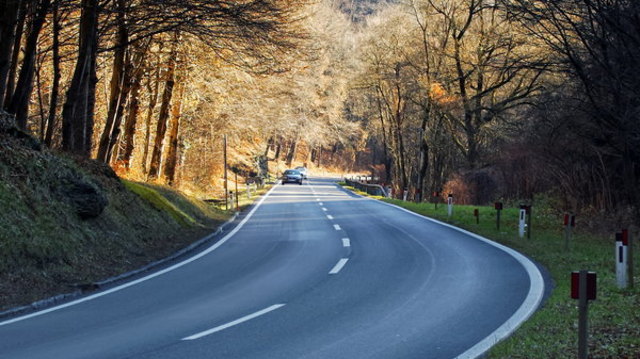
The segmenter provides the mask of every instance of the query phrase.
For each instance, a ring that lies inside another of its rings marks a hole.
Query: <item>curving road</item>
[[[0,358],[397,358],[473,358],[487,350],[495,341],[509,334],[537,308],[543,295],[542,277],[533,264],[519,254],[470,234],[383,203],[354,195],[343,190],[329,180],[313,179],[303,185],[277,185],[243,219],[240,225],[209,248],[189,259],[132,282],[56,307],[0,323]]]

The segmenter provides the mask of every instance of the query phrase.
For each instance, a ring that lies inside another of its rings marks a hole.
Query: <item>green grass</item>
[[[570,298],[570,272],[576,270],[587,269],[598,273],[598,298],[589,305],[589,357],[594,359],[603,358],[640,358],[640,299],[636,266],[636,285],[634,289],[619,290],[615,284],[614,250],[613,238],[604,238],[578,231],[574,234],[567,251],[565,247],[561,215],[551,208],[533,207],[531,239],[518,237],[518,208],[505,208],[501,214],[501,230],[496,230],[496,212],[493,207],[455,205],[452,217],[448,217],[446,204],[439,204],[437,210],[433,204],[405,202],[399,200],[383,199],[385,201],[473,232],[517,250],[543,265],[549,272],[553,280],[553,291],[543,306],[509,338],[498,344],[487,354],[487,358],[577,358],[577,301]],[[479,209],[479,224],[473,215],[474,209]],[[640,259],[636,251],[636,264]]]
[[[254,189],[252,188],[250,198],[247,194],[246,189],[239,189],[238,205],[241,211],[245,209],[251,205],[260,197],[267,193],[272,187],[272,185],[266,185],[262,188]],[[223,199],[217,203],[219,204],[213,205],[219,210],[228,213],[232,213],[231,207],[231,203],[228,204],[228,207],[225,211],[224,197]]]
[[[162,195],[155,189],[145,184],[124,180],[123,183],[127,189],[136,194],[150,203],[157,209],[166,212],[180,224],[185,227],[200,226],[201,224],[196,221],[193,217],[183,211]]]

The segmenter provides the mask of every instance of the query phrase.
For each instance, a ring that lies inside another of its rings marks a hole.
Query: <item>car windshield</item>
[[[283,173],[286,175],[294,175],[298,174],[299,176],[299,172],[294,170],[287,170]]]

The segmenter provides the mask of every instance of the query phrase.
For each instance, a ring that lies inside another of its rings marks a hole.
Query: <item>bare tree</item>
[[[12,59],[12,54],[17,53],[14,49],[14,43],[20,43],[19,38],[22,31],[22,25],[18,25],[23,17],[20,13],[20,9],[25,7],[26,1],[18,0],[5,0],[0,5],[0,95],[0,108],[4,108],[4,103],[8,87],[10,91],[14,91],[12,87],[7,84],[10,74]],[[19,40],[16,41],[16,36]]]
[[[16,115],[16,122],[19,127],[26,130],[29,102],[33,87],[36,63],[36,54],[38,39],[50,7],[51,0],[40,0],[31,4],[30,9],[31,14],[28,29],[24,53],[25,55],[23,60],[15,90],[8,105],[8,112]]]
[[[640,57],[640,5],[637,1],[621,0],[581,0],[569,2],[555,0],[545,1],[531,1],[511,0],[504,2],[532,38],[536,38],[555,54],[557,72],[568,76],[564,94],[562,106],[572,105],[575,110],[572,116],[562,119],[571,123],[577,146],[585,149],[583,158],[573,166],[565,167],[563,175],[580,183],[584,177],[582,170],[574,172],[579,164],[591,162],[597,166],[601,163],[607,178],[603,181],[619,203],[627,203],[639,211],[640,192],[639,188],[640,176],[640,128],[639,124],[640,94],[640,76],[638,72]],[[580,197],[587,196],[588,192],[584,191]]]
[[[92,149],[92,138],[94,122],[95,86],[97,81],[96,70],[96,60],[98,48],[98,18],[100,11],[98,0],[82,0],[82,9],[79,38],[78,55],[73,76],[68,89],[62,115],[63,119],[63,126],[62,147],[66,151],[89,157]]]

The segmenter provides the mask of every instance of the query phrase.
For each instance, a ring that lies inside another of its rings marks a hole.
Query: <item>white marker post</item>
[[[615,252],[616,264],[616,282],[619,289],[624,289],[628,287],[628,267],[627,263],[628,243],[628,239],[624,232],[615,234],[616,240],[616,248]]]
[[[519,212],[519,236],[520,238],[524,238],[525,233],[526,229],[526,209],[524,209],[522,205],[521,208]]]
[[[403,201],[407,201],[408,195],[408,189],[405,189],[403,195]]]
[[[448,194],[447,202],[448,206],[448,216],[450,219],[453,213],[453,194]]]
[[[235,210],[235,195],[233,191],[229,191],[229,198],[230,210],[233,211]]]

